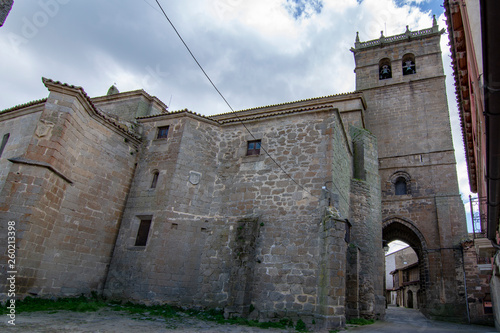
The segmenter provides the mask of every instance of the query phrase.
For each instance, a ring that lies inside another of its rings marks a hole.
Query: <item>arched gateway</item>
[[[395,240],[399,240],[408,244],[414,250],[417,255],[420,274],[420,284],[418,292],[417,306],[416,307],[420,309],[424,309],[426,305],[425,295],[426,283],[430,280],[428,266],[428,248],[425,239],[420,231],[415,226],[412,222],[400,217],[390,217],[385,220],[383,224],[383,238],[385,242],[389,243]]]

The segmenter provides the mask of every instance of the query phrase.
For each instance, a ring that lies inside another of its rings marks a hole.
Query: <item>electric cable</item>
[[[189,53],[200,69],[213,87],[229,108],[235,115],[244,128],[250,135],[255,141],[257,139],[253,134],[248,128],[244,122],[236,113],[230,104],[214,83],[206,72],[193,53],[176,28],[172,21],[171,21],[159,2],[159,0],[156,0],[156,2],[161,11]],[[262,145],[261,148],[265,153],[279,168],[285,175],[304,191],[313,197],[316,197],[319,201],[321,198],[314,195],[302,185],[295,180],[271,155]],[[343,195],[340,191],[339,191],[340,196],[344,199],[348,206],[350,206],[349,202]],[[334,182],[333,184],[338,190],[339,190]]]

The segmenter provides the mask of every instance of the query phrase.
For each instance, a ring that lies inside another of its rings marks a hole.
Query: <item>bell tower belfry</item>
[[[461,252],[461,242],[467,234],[465,214],[459,191],[447,100],[440,42],[444,29],[440,30],[434,17],[433,27],[413,32],[407,27],[403,34],[385,37],[382,32],[379,39],[362,42],[357,34],[354,48],[350,48],[355,58],[356,90],[362,92],[368,105],[365,113],[366,127],[378,138],[379,168],[382,196],[382,225],[384,242],[399,240],[406,242],[416,251],[419,261],[420,275],[417,297],[418,308],[430,317],[446,319],[464,319],[466,312],[463,279],[463,268]]]

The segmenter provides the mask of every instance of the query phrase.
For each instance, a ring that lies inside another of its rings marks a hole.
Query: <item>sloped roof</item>
[[[333,103],[346,100],[359,99],[363,109],[366,108],[366,103],[361,92],[348,92],[339,94],[300,100],[277,104],[258,107],[208,116],[205,116],[187,109],[140,117],[136,118],[139,120],[147,120],[162,117],[162,118],[183,115],[196,117],[207,121],[214,122],[221,125],[240,122],[251,121],[259,119],[274,117],[303,112],[319,111],[328,109],[333,107]]]
[[[119,131],[140,141],[140,135],[132,130],[126,126],[118,124],[113,118],[107,115],[98,109],[94,104],[91,99],[87,94],[81,86],[70,85],[66,83],[62,83],[59,81],[55,81],[51,79],[46,78],[42,78],[42,81],[46,87],[50,90],[49,86],[50,87],[59,87],[65,89],[73,90],[74,92],[78,92],[83,99],[90,107],[93,114],[104,121],[106,123],[112,126]]]
[[[477,187],[476,170],[477,164],[473,145],[472,120],[470,106],[470,100],[469,81],[467,69],[467,50],[461,13],[459,4],[445,0],[444,4],[451,54],[455,91],[464,146],[470,186],[472,192],[477,192]]]
[[[41,104],[44,104],[47,100],[47,98],[43,98],[43,99],[36,100],[28,102],[23,104],[17,105],[13,107],[2,110],[0,110],[0,114],[6,113],[29,107]]]

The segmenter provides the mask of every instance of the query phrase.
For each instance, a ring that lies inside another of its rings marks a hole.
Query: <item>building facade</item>
[[[417,308],[419,303],[423,303],[416,298],[422,294],[420,290],[420,273],[418,265],[418,259],[416,254],[411,247],[407,247],[396,252],[386,255],[386,289],[388,304],[410,308]]]
[[[500,191],[498,134],[500,126],[497,116],[500,112],[497,94],[500,75],[497,59],[499,43],[497,33],[499,26],[497,18],[500,8],[497,1],[461,0],[446,0],[444,2],[455,83],[457,104],[459,112],[471,191],[477,193],[477,197],[471,199],[473,230],[472,241],[464,244],[465,257],[469,262],[469,266],[478,267],[479,271],[473,280],[479,282],[477,289],[467,298],[470,299],[469,308],[479,322],[490,322],[494,319],[496,328],[500,330],[500,287],[498,246],[499,240],[498,232],[500,211],[499,206]],[[468,255],[471,251],[475,251],[475,256]]]
[[[353,51],[356,63],[356,92],[285,103],[207,117],[185,110],[170,112],[162,102],[142,91],[119,93],[113,86],[105,97],[89,98],[82,88],[44,79],[49,97],[0,112],[0,133],[2,137],[0,209],[3,235],[9,220],[17,224],[18,295],[75,295],[97,291],[108,297],[142,302],[224,309],[226,316],[243,316],[260,320],[301,319],[310,327],[332,328],[342,326],[349,317],[381,318],[385,313],[383,244],[398,239],[408,242],[419,256],[419,308],[430,316],[460,321],[465,311],[462,259],[459,241],[466,235],[464,212],[458,190],[439,43],[441,32],[435,23],[432,28],[366,42],[356,41]]]

